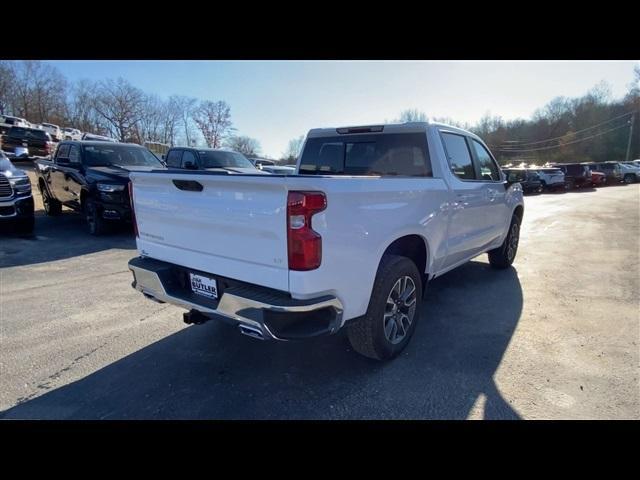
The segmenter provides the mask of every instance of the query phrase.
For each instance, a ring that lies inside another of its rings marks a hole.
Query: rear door
[[[497,163],[487,148],[481,143],[475,139],[468,137],[476,169],[476,174],[480,182],[482,182],[484,193],[482,201],[483,203],[483,214],[486,218],[487,228],[490,229],[492,237],[489,241],[493,241],[501,237],[505,230],[505,221],[508,217],[508,210],[506,202],[506,185],[503,180],[502,175]],[[525,177],[527,181],[530,179]]]
[[[55,198],[59,201],[63,202],[67,201],[67,196],[65,172],[65,167],[69,162],[70,145],[68,144],[59,145],[53,165],[50,170],[50,180],[49,184],[50,190]]]
[[[466,136],[455,132],[441,131],[440,134],[451,173],[449,176],[453,197],[450,207],[450,219],[448,237],[447,258],[443,261],[442,269],[447,268],[480,253],[485,245],[490,241],[493,233],[484,210],[486,203],[486,184],[478,178],[469,143]]]
[[[69,153],[69,165],[64,168],[65,174],[65,188],[66,201],[71,206],[79,209],[80,205],[82,186],[84,182],[82,165],[81,160],[81,148],[77,145],[71,145]]]

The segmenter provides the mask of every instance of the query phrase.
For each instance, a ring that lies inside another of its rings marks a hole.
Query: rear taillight
[[[132,221],[136,237],[139,238],[139,234],[135,214],[134,205],[133,188],[133,184],[131,180],[130,180],[128,184],[128,188],[130,204]]]
[[[304,271],[315,269],[320,266],[322,257],[322,240],[320,235],[312,229],[311,219],[313,215],[324,210],[327,205],[325,193],[318,192],[290,191],[288,194],[287,209],[288,264],[290,270]]]

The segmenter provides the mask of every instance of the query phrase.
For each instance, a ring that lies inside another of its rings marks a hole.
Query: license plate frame
[[[203,297],[210,299],[218,300],[218,292],[217,281],[215,278],[197,273],[189,272],[190,286],[192,292]]]

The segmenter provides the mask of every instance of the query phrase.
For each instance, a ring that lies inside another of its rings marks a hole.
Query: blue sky
[[[166,98],[172,94],[189,95],[200,99],[223,100],[230,103],[233,123],[239,134],[249,135],[260,141],[263,153],[277,158],[286,148],[289,140],[304,134],[311,128],[378,123],[396,118],[403,109],[417,108],[431,117],[449,117],[459,121],[473,123],[486,113],[501,116],[505,119],[528,118],[534,111],[556,96],[580,96],[602,80],[608,83],[613,98],[623,97],[633,79],[633,65],[638,62],[622,61],[489,62],[471,61],[138,61],[51,61],[70,81],[85,78],[96,80],[122,77],[143,90]]]

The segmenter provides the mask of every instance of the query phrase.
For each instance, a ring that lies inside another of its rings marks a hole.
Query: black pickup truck
[[[49,134],[43,130],[31,128],[13,126],[2,137],[0,144],[9,158],[20,158],[19,151],[21,147],[26,149],[24,158],[41,157],[46,157],[52,154],[54,148],[52,140]]]
[[[131,222],[130,202],[128,193],[129,173],[133,171],[163,169],[164,165],[154,154],[144,147],[134,144],[97,141],[62,141],[59,145],[52,161],[40,160],[36,162],[39,189],[42,195],[45,211],[48,215],[55,216],[60,214],[63,205],[82,213],[86,217],[89,233],[96,235],[107,233],[115,222]]]

